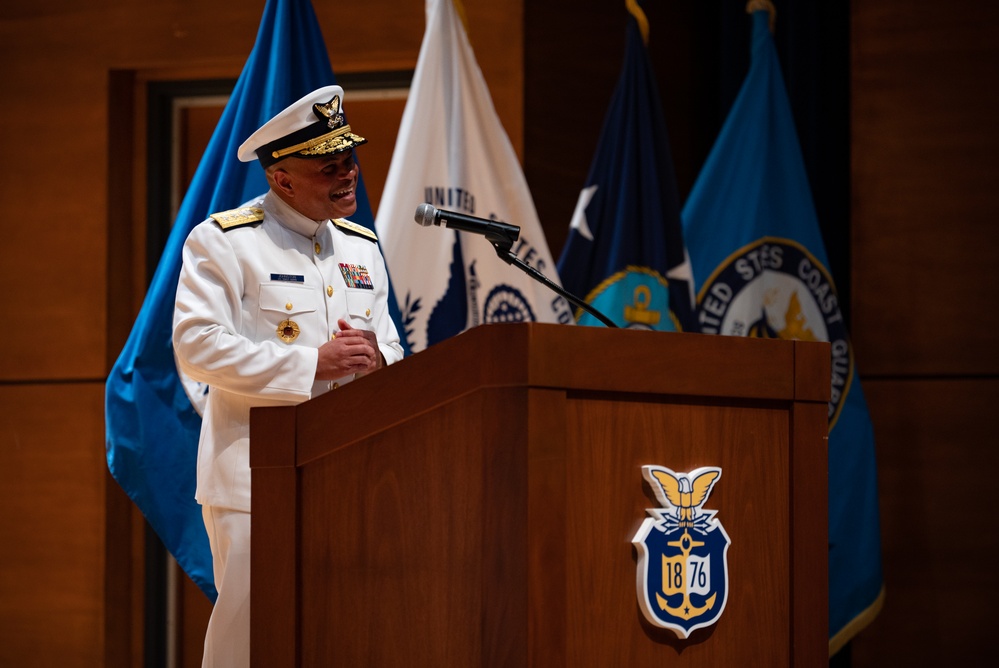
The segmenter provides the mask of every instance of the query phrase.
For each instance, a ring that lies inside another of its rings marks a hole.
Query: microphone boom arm
[[[584,301],[573,295],[551,280],[542,273],[519,258],[516,254],[511,251],[512,241],[507,239],[489,239],[494,247],[498,256],[506,263],[516,266],[535,279],[576,306],[587,312],[606,326],[610,328],[619,328],[614,322]]]

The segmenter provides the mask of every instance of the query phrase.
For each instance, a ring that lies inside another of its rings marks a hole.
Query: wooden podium
[[[827,665],[827,404],[831,387],[828,344],[535,324],[483,325],[300,406],[254,409],[251,420],[252,512],[252,665],[256,667],[307,666],[585,667],[638,666],[812,666]],[[631,542],[650,508],[661,507],[642,475],[642,465],[659,465],[680,473],[711,465],[723,470],[706,503],[729,535],[727,604],[717,621],[683,639],[645,620],[637,599],[637,551]]]

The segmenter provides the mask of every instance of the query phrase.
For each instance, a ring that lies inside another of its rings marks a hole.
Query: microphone
[[[425,227],[432,225],[443,225],[449,228],[483,235],[493,246],[499,258],[508,264],[516,266],[524,271],[530,276],[569,301],[595,317],[608,327],[616,329],[617,325],[603,314],[546,277],[542,273],[519,258],[511,249],[514,242],[519,238],[520,227],[501,222],[484,219],[453,212],[440,210],[428,203],[422,203],[416,208],[415,219],[418,224]]]
[[[449,228],[483,235],[492,243],[505,245],[507,249],[518,239],[520,232],[520,227],[501,222],[470,216],[455,212],[440,210],[428,203],[422,203],[416,208],[415,219],[418,224],[425,227],[432,224]]]

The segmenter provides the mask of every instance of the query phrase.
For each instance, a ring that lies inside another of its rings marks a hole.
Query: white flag
[[[480,218],[499,220],[522,228],[512,252],[556,283],[560,282],[518,159],[496,113],[484,79],[451,0],[427,0],[427,27],[375,224],[400,306],[406,339],[414,352],[483,323],[532,321],[572,323],[570,303],[516,267],[501,261],[490,242],[480,235],[433,226],[421,227],[414,218],[417,207],[426,202],[437,208]]]

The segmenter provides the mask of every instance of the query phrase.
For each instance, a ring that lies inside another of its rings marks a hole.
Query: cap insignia
[[[330,129],[334,129],[343,124],[344,120],[343,115],[340,111],[340,96],[334,96],[331,101],[325,104],[313,104],[313,111],[320,120],[326,120],[327,125]]]

